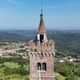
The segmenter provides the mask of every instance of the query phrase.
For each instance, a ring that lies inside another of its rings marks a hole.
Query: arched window
[[[43,71],[47,71],[47,67],[46,63],[42,63],[42,69]]]
[[[37,70],[41,70],[41,63],[37,63]]]
[[[40,34],[40,42],[42,43],[44,39],[44,35],[42,34]]]

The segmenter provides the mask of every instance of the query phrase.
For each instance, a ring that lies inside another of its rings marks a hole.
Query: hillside
[[[50,38],[54,40],[56,44],[56,49],[59,51],[64,52],[63,55],[65,52],[66,55],[70,55],[68,54],[75,56],[80,55],[80,31],[50,31],[49,29],[48,34],[48,38]],[[30,40],[35,38],[36,36],[36,31],[30,30],[8,30],[4,31],[0,31],[0,41],[24,41],[28,42]]]

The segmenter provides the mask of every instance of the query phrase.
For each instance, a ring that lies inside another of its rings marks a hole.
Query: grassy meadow
[[[1,58],[0,56],[0,80],[28,80],[28,76],[29,72],[28,73],[29,67],[29,63],[26,59],[22,59],[21,56],[15,55],[13,56],[12,54],[11,56],[10,55],[6,56],[5,56]]]

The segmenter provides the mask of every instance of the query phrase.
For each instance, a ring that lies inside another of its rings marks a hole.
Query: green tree
[[[17,72],[19,73],[17,74],[23,75],[27,75],[28,73],[28,72],[25,68],[21,67],[19,68],[18,68]]]
[[[80,80],[77,76],[73,75],[70,76],[65,79],[66,80]]]
[[[11,75],[12,73],[11,69],[7,67],[4,69],[4,74],[7,75]]]
[[[56,62],[55,65],[55,70],[54,68],[55,72],[59,73],[64,76],[67,77],[71,74],[73,74],[73,73],[70,66],[66,63],[62,63]]]

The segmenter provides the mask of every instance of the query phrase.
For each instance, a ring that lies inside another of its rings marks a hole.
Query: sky
[[[0,0],[0,30],[4,30],[8,29],[6,30],[13,29],[18,29],[22,30],[29,29],[36,29],[38,27],[40,19],[40,14],[41,4],[41,0]],[[45,25],[47,29],[60,30],[80,30],[80,0],[43,0],[43,7],[44,19]]]

